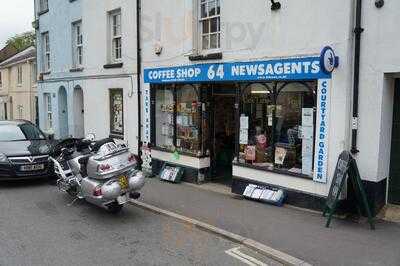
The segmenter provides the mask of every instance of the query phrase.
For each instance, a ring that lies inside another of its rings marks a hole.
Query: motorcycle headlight
[[[0,153],[0,163],[8,163],[9,161],[6,155],[2,153]]]

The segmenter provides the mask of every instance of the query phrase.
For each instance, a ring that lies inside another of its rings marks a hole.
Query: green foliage
[[[30,46],[34,45],[35,43],[35,33],[33,32],[27,32],[25,33],[16,35],[10,38],[6,41],[6,45],[9,45],[15,48],[18,52],[23,50]]]

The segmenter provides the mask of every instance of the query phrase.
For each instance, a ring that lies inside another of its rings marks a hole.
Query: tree
[[[18,52],[23,50],[30,46],[34,45],[35,43],[35,33],[33,32],[27,32],[25,33],[16,35],[10,38],[6,41],[6,45],[8,46],[9,45],[15,48]]]

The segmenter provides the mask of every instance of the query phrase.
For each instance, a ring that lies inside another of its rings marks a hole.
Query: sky
[[[1,0],[0,9],[0,49],[4,46],[7,39],[17,34],[24,33],[24,32],[33,30],[32,27],[32,23],[34,19],[34,0],[13,0],[11,1]]]

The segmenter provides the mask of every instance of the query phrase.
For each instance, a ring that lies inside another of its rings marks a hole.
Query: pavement
[[[55,186],[50,186],[45,182],[35,182],[9,183],[0,185],[0,265],[118,265],[251,265],[282,265],[262,255],[227,239],[169,217],[160,215],[129,205],[119,215],[112,215],[99,208],[79,200],[70,207],[71,200],[69,196],[59,193]]]
[[[234,196],[219,188],[213,190],[186,184],[173,184],[160,181],[156,179],[148,179],[147,183],[142,192],[141,202],[166,210],[195,219],[230,232],[252,239],[270,247],[315,265],[400,265],[400,225],[380,220],[376,220],[376,231],[371,231],[366,221],[358,223],[348,220],[334,219],[329,229],[324,227],[326,220],[319,213],[306,211],[289,207],[277,207],[257,202],[246,200],[240,197]]]

